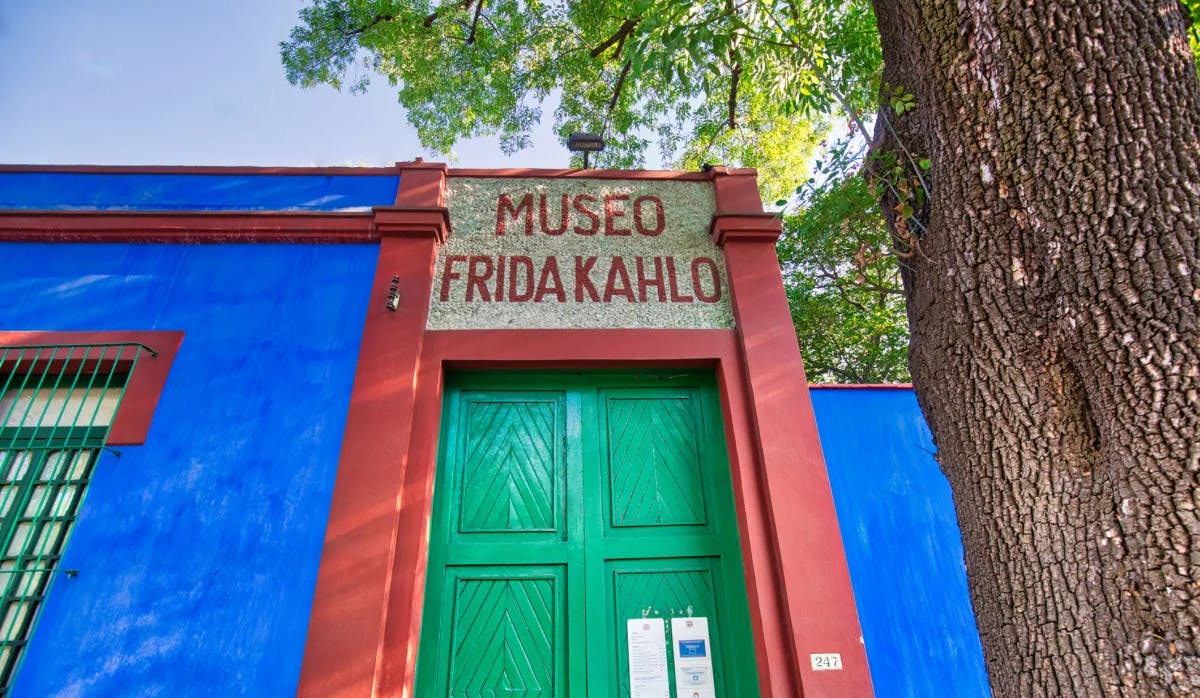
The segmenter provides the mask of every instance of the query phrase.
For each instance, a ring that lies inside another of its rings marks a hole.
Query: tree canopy
[[[800,187],[796,204],[783,214],[783,232],[777,246],[794,324],[809,380],[815,382],[869,384],[909,381],[907,363],[908,331],[898,257],[888,253],[889,233],[865,178],[847,169],[849,154],[841,143],[818,162],[816,176]]]
[[[666,150],[668,160],[685,151],[704,150],[709,143],[726,154],[755,161],[761,152],[778,157],[779,150],[739,147],[721,134],[741,127],[751,133],[769,132],[782,145],[797,122],[779,117],[828,113],[840,100],[853,109],[871,110],[880,57],[872,11],[863,2],[659,2],[640,0],[552,2],[505,0],[465,0],[443,3],[419,2],[317,0],[301,12],[301,21],[281,47],[288,78],[295,84],[364,90],[375,75],[397,90],[399,101],[424,144],[447,153],[458,140],[481,135],[497,135],[508,153],[529,145],[530,127],[540,118],[541,103],[556,95],[555,128],[562,137],[577,131],[604,133],[611,145],[596,162],[601,166],[628,167],[639,165],[653,139]]]
[[[578,131],[603,133],[609,146],[593,162],[600,167],[638,167],[653,146],[678,169],[696,169],[707,162],[759,168],[763,199],[780,202],[787,226],[779,247],[800,343],[811,380],[822,382],[889,382],[906,380],[906,337],[897,260],[887,254],[887,229],[859,174],[859,162],[827,154],[818,182],[803,184],[822,141],[837,141],[830,125],[873,110],[880,56],[873,14],[864,2],[654,2],[646,0],[525,3],[508,0],[464,0],[449,3],[318,0],[301,12],[301,21],[281,48],[289,81],[307,87],[325,84],[340,89],[363,91],[374,77],[388,81],[425,146],[450,155],[458,140],[483,135],[498,135],[503,149],[511,153],[529,145],[530,129],[542,116],[543,102],[558,100],[553,122],[561,138]]]

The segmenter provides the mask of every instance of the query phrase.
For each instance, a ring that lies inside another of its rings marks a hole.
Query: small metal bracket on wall
[[[54,567],[48,568],[28,568],[18,569],[0,570],[0,574],[16,574],[28,572],[47,572],[64,574],[65,576],[73,578],[78,576],[79,572],[77,569],[65,569]]]
[[[398,291],[399,277],[394,275],[391,280],[391,285],[389,289],[386,306],[387,310],[394,312],[398,310],[400,295]]]

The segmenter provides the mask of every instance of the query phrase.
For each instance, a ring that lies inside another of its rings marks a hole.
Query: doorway
[[[708,372],[666,371],[485,372],[447,375],[430,535],[428,573],[415,695],[437,697],[521,696],[525,698],[625,698],[651,695],[645,686],[669,686],[669,698],[737,698],[759,694],[732,488],[716,385]],[[659,683],[647,665],[645,636],[638,636],[639,688],[631,689],[628,621],[662,619],[666,684]],[[694,663],[699,655],[708,660],[710,674],[676,675],[676,657]],[[683,635],[683,626],[707,627],[707,635]]]

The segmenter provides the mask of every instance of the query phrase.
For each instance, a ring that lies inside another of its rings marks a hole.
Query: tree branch
[[[482,9],[484,3],[483,0],[478,0],[475,5],[475,12],[466,43],[467,45],[471,45],[475,42],[476,33]]]
[[[609,102],[606,114],[606,122],[608,116],[610,116],[616,107],[622,90],[631,68],[631,63],[627,60],[624,64],[616,84],[611,98]]]
[[[742,71],[742,67],[739,61],[734,64],[731,75],[731,85],[728,100],[728,127],[732,130],[738,128],[737,119],[737,102],[740,76]]]
[[[357,36],[375,27],[382,23],[396,19],[396,15],[375,15],[368,23],[361,25],[350,30],[345,34],[345,38]]]
[[[616,32],[600,44],[591,50],[590,54],[593,58],[597,58],[605,52],[610,47],[619,42],[623,43],[625,38],[630,34],[640,21],[640,18],[636,19],[630,19],[626,18]]]
[[[824,367],[824,370],[832,374],[837,378],[842,380],[849,384],[860,384],[865,383],[860,374],[852,371],[835,366],[831,364]]]
[[[729,62],[731,66],[731,81],[728,99],[728,119],[727,123],[730,130],[736,130],[738,126],[737,121],[737,103],[739,84],[742,68],[738,55],[738,41],[736,33],[731,38],[729,52]],[[726,12],[735,23],[739,21],[738,9],[733,0],[726,0]]]
[[[451,9],[469,9],[475,2],[475,0],[461,0],[457,4],[452,6],[439,8],[425,18],[423,23],[426,28],[431,28],[435,21],[441,17],[446,10]]]

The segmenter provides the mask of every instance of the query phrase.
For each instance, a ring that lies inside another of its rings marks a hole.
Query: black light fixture
[[[584,160],[584,169],[589,169],[589,153],[602,151],[605,146],[603,138],[597,134],[591,133],[573,133],[568,136],[567,145],[569,151],[574,152],[582,152]]]
[[[386,306],[387,310],[394,312],[398,310],[400,297],[398,289],[399,282],[400,280],[398,276],[393,276],[391,280]]]

